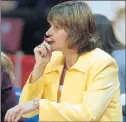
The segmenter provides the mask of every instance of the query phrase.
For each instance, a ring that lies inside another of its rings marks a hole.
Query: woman
[[[8,109],[9,109],[15,106],[16,104],[17,106],[17,101],[15,93],[13,89],[12,81],[14,80],[13,67],[12,63],[8,57],[3,53],[1,53],[1,61],[0,59],[1,63],[1,122],[5,121],[4,120],[5,115]],[[21,121],[19,122],[24,122],[23,118],[19,120]]]
[[[123,107],[124,105],[123,110],[123,113],[125,113],[126,113],[125,106],[124,107],[125,103],[125,93],[126,95],[125,86],[126,82],[125,67],[125,54],[126,52],[124,42],[122,41],[124,36],[122,32],[122,40],[117,40],[117,39],[115,35],[116,34],[114,30],[115,30],[112,25],[110,21],[106,17],[102,15],[97,14],[95,15],[96,29],[100,37],[101,43],[101,48],[108,53],[115,59],[117,64],[119,68],[118,76],[119,76],[120,85],[121,99],[121,103]],[[117,30],[119,31],[123,30],[122,28],[121,30]],[[126,114],[124,114],[125,116]]]
[[[50,23],[50,27],[46,34],[48,36],[43,43],[34,49],[35,56],[36,62],[33,70],[27,82],[24,87],[21,97],[19,105],[9,110],[6,115],[5,120],[10,121],[18,120],[22,116],[29,117],[39,113],[39,121],[122,121],[121,108],[119,101],[119,84],[117,76],[118,70],[117,66],[113,58],[98,48],[96,48],[98,45],[98,41],[94,38],[95,28],[95,23],[90,8],[84,2],[80,1],[69,1],[57,5],[51,9],[48,15],[48,22]]]

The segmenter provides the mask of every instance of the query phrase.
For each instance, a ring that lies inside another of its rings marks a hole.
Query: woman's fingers
[[[46,58],[48,55],[49,57],[52,51],[52,48],[51,47],[48,43],[45,42],[43,43],[46,48]]]
[[[8,112],[6,112],[4,119],[5,122],[7,121]]]
[[[26,114],[35,110],[37,108],[33,106],[33,101],[29,101],[28,103],[17,105],[14,107],[8,110],[5,116],[5,121],[8,122],[13,122],[17,121],[21,118],[23,114]]]
[[[45,41],[38,47],[40,50],[41,56],[47,57],[48,53],[52,51],[50,50],[52,50],[50,45],[46,42]]]
[[[7,113],[6,113],[4,121],[7,122],[14,122],[15,120],[19,120],[21,117],[24,111],[21,107],[15,107],[7,111]]]
[[[41,44],[39,45],[36,47],[35,46],[34,53],[43,57],[45,57],[46,53],[46,47],[45,49],[44,45]]]
[[[41,45],[40,49],[41,53],[41,57],[42,56],[46,57],[47,51],[45,46],[43,45]]]
[[[14,121],[16,117],[17,115],[18,117],[18,113],[15,111],[11,113],[13,114],[10,115],[10,121]]]
[[[36,63],[37,64],[43,64],[43,62],[46,64],[49,62],[52,55],[52,51],[51,47],[48,43],[44,41],[43,43],[34,48],[34,52]]]
[[[14,121],[20,113],[20,112],[22,109],[21,108],[17,108],[17,110],[13,111],[11,117],[11,121]]]
[[[7,111],[5,118],[5,122],[11,122],[11,118],[13,110],[14,109],[11,109]]]
[[[50,45],[46,42],[44,41],[43,43],[46,48],[49,52],[52,50]]]
[[[4,121],[7,122],[8,120],[9,112],[8,110],[5,116]]]
[[[13,120],[16,122],[18,122],[18,121],[22,116],[24,112],[24,110],[21,110],[18,115],[19,116],[15,116],[17,117]]]

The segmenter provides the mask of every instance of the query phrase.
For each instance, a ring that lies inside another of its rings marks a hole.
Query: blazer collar
[[[91,59],[90,61],[91,53],[92,51],[89,52],[81,54],[77,61],[69,70],[75,70],[79,71],[83,73],[87,73],[86,72],[90,64]],[[64,66],[64,61],[65,63],[64,58],[64,57],[62,53],[60,52],[59,54],[55,54],[55,51],[53,56],[52,54],[52,61],[50,61],[48,68],[49,69],[45,72],[48,73],[56,71],[59,71],[60,72]]]

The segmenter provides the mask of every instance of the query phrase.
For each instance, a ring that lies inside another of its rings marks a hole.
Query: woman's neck
[[[76,51],[72,50],[68,50],[70,51],[63,52],[65,59],[65,64],[67,69],[68,69],[74,65],[77,61],[79,57],[79,55]]]

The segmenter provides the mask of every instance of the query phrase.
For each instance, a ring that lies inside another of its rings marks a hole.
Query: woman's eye
[[[60,27],[59,26],[55,26],[56,29],[60,29]]]

